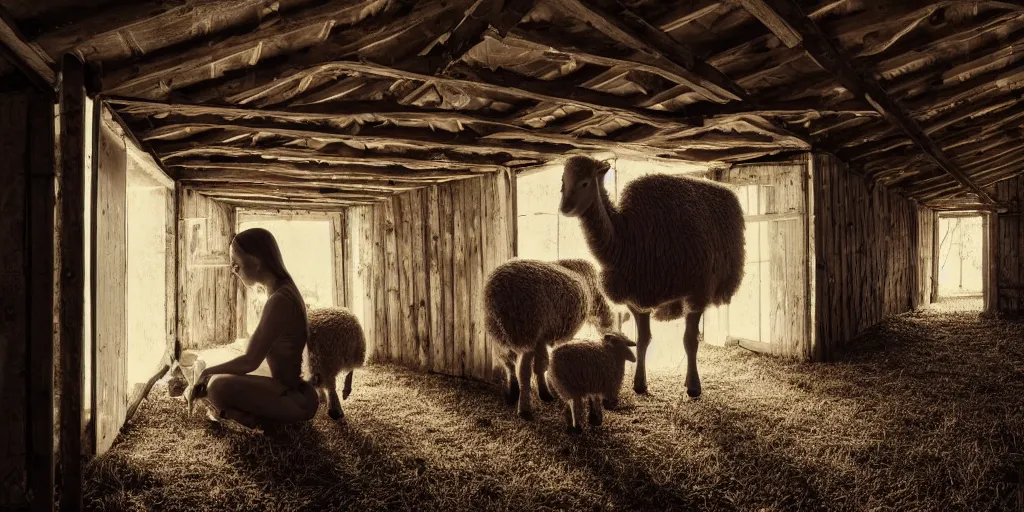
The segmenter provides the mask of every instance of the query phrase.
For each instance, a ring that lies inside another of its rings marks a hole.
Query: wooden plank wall
[[[129,400],[125,362],[127,349],[126,328],[126,277],[127,245],[126,222],[127,194],[127,156],[125,142],[101,122],[97,134],[98,151],[95,158],[96,171],[94,185],[96,198],[92,215],[94,241],[92,261],[94,285],[92,289],[93,338],[92,377],[94,388],[92,395],[93,404],[94,454],[103,454],[112,444],[124,420]]]
[[[0,510],[17,510],[28,505],[44,511],[53,508],[55,456],[54,372],[55,338],[55,275],[54,263],[56,234],[55,202],[54,99],[52,93],[27,90],[5,93],[0,99],[0,190],[0,258],[3,264],[0,276],[0,348],[0,475]]]
[[[919,235],[920,212],[929,216],[931,212],[880,186],[869,188],[865,179],[852,173],[842,162],[828,155],[814,154],[814,169],[815,221],[821,227],[816,232],[816,256],[819,271],[817,276],[815,361],[832,361],[856,334],[889,316],[910,310],[918,301],[917,297],[922,286],[919,282],[921,247],[924,242],[930,242]]]
[[[212,200],[187,187],[178,187],[179,238],[178,257],[179,276],[178,311],[179,350],[207,348],[233,342],[236,337],[236,289],[227,254],[229,245],[235,229],[235,208]],[[194,238],[189,231],[194,224],[189,221],[205,219],[205,232],[199,231],[199,238]],[[201,248],[204,243],[207,249],[205,254]]]
[[[27,503],[27,456],[28,392],[25,373],[28,366],[28,315],[26,298],[29,288],[27,280],[28,250],[25,243],[27,187],[26,176],[27,166],[29,99],[27,94],[5,94],[0,97],[0,164],[0,215],[4,220],[0,225],[0,261],[4,262],[0,276],[0,330],[0,411],[0,467],[0,508],[22,506]]]
[[[391,362],[444,374],[490,380],[495,376],[493,359],[483,323],[482,292],[486,277],[494,267],[512,257],[514,250],[514,176],[504,172],[432,186],[405,193],[379,205],[349,209],[350,239],[358,240],[358,247],[350,251],[354,275],[351,294],[359,296],[361,317],[368,342],[368,361]]]
[[[1008,211],[997,214],[992,232],[996,271],[995,286],[996,307],[998,311],[1008,313],[1024,313],[1024,177],[1002,181],[996,184],[996,200],[1008,206]]]

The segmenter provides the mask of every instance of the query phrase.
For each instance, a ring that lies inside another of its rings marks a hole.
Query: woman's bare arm
[[[274,340],[278,337],[281,332],[291,327],[288,323],[292,322],[289,313],[289,308],[293,305],[285,298],[274,294],[268,300],[263,311],[258,325],[250,339],[245,353],[224,363],[207,368],[200,377],[201,382],[202,377],[220,374],[244,375],[256,370],[266,357]]]

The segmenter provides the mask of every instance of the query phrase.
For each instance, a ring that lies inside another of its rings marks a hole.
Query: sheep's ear
[[[626,339],[626,346],[631,347],[636,347],[637,345],[634,341]]]
[[[597,175],[602,176],[607,173],[610,169],[611,162],[605,161],[600,161],[597,170]]]

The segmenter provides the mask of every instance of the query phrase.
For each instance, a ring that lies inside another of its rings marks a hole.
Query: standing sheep
[[[347,399],[352,390],[353,369],[363,367],[366,348],[365,338],[358,320],[348,309],[338,307],[308,309],[309,338],[307,343],[310,383],[317,389],[322,401],[325,389],[329,405],[328,413],[331,418],[337,420],[344,416],[336,389],[336,379],[339,374],[346,372],[342,399]]]
[[[708,305],[728,304],[742,282],[745,250],[743,213],[736,195],[722,184],[687,177],[656,174],[640,177],[627,185],[617,207],[611,203],[602,181],[610,165],[585,156],[572,156],[564,165],[560,211],[565,216],[578,217],[590,249],[602,268],[601,286],[610,301],[627,305],[636,319],[638,339],[634,389],[638,394],[647,392],[645,364],[646,351],[651,340],[650,315],[653,310],[655,320],[669,320],[685,316],[684,348],[687,356],[686,386],[689,397],[700,397],[701,386],[696,363],[699,321]]]
[[[518,401],[518,414],[525,419],[532,419],[530,396],[530,366],[537,377],[538,395],[545,401],[555,400],[547,388],[544,376],[548,361],[547,346],[569,341],[586,321],[602,332],[612,327],[613,319],[610,307],[598,287],[595,267],[585,260],[568,259],[552,262],[524,259],[517,259],[499,265],[489,274],[484,290],[485,328],[496,342],[494,350],[496,357],[503,360],[506,371],[506,399],[510,404]]]
[[[568,433],[582,433],[582,418],[585,398],[590,402],[589,421],[591,425],[600,425],[603,420],[602,398],[609,404],[615,404],[624,375],[625,361],[637,362],[636,358],[629,347],[635,347],[636,343],[628,339],[624,334],[616,332],[607,332],[602,341],[578,340],[564,344],[553,349],[548,374],[551,386],[568,404],[566,420]]]

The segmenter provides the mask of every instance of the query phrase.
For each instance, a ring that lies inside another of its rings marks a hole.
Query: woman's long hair
[[[258,259],[276,278],[294,283],[294,281],[286,268],[278,245],[274,236],[267,230],[263,228],[251,228],[238,233],[233,237],[232,242],[243,252]]]

